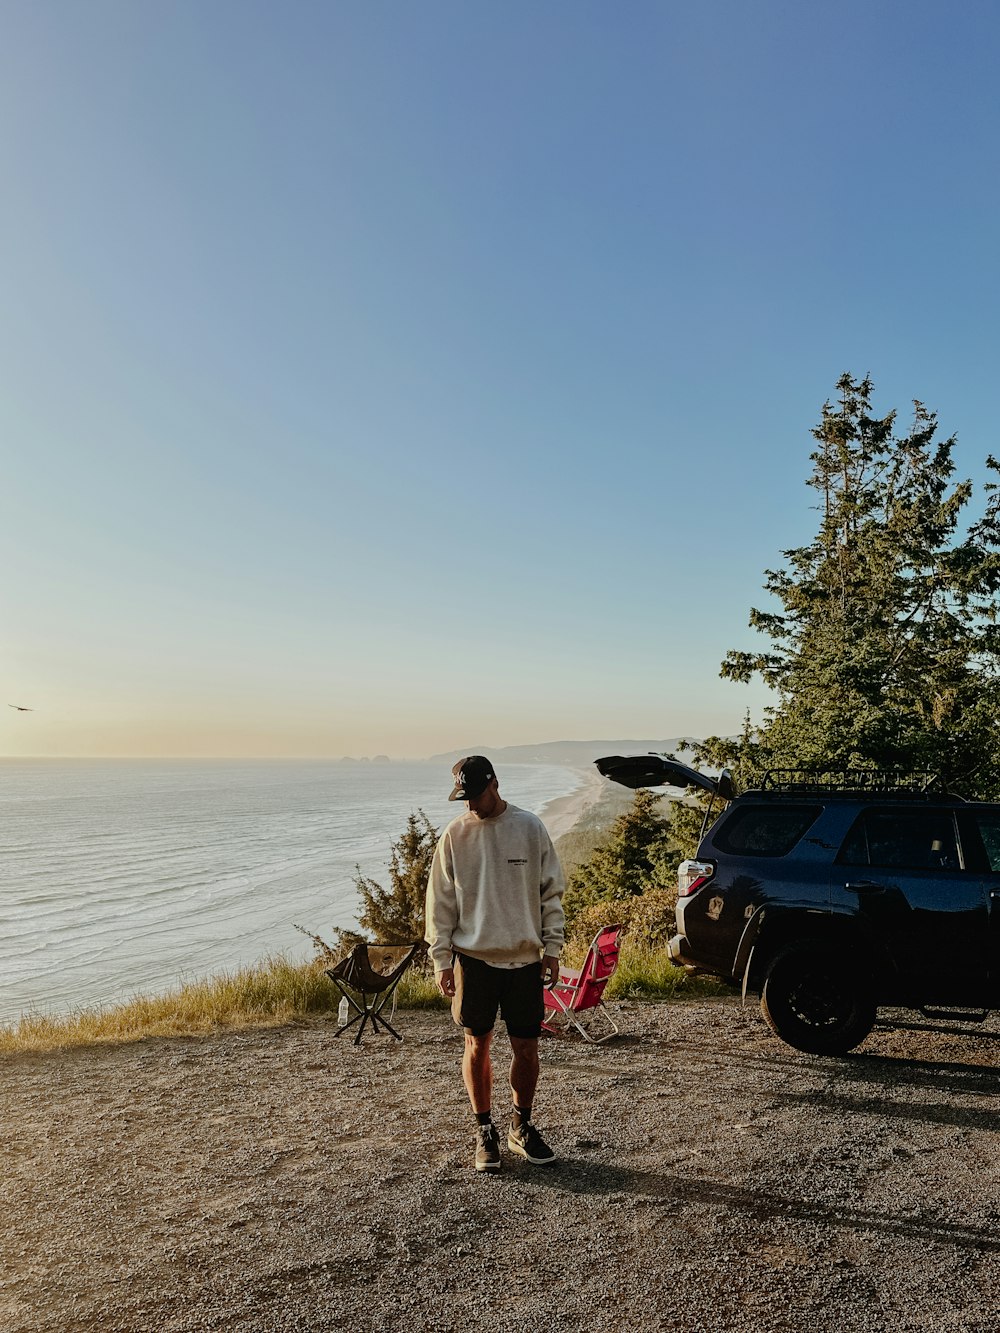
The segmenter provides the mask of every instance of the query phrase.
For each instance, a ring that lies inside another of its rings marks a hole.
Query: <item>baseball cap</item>
[[[453,767],[452,772],[455,778],[456,784],[448,799],[452,801],[474,799],[482,794],[495,775],[492,764],[484,755],[472,755],[459,760]]]

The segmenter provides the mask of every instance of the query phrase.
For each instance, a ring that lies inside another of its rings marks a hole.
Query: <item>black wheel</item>
[[[774,1033],[794,1048],[813,1054],[843,1054],[859,1044],[874,1026],[876,1009],[870,984],[850,959],[821,944],[801,943],[787,947],[777,954],[768,968],[761,997],[761,1012]]]

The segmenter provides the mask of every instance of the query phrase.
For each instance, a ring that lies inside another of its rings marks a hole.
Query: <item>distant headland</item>
[[[468,754],[484,753],[494,762],[567,764],[575,766],[584,766],[605,755],[620,753],[675,753],[685,751],[698,741],[692,737],[677,737],[668,739],[573,740],[501,747],[485,745],[473,746],[430,756],[430,762],[452,763]]]

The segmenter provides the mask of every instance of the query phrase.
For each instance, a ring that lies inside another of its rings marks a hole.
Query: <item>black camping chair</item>
[[[401,946],[372,943],[361,941],[334,967],[325,971],[355,1012],[333,1035],[338,1037],[349,1028],[360,1022],[353,1044],[360,1044],[365,1026],[370,1020],[373,1032],[383,1026],[397,1041],[403,1039],[381,1014],[404,974],[416,957],[423,954],[427,947],[423,941]],[[359,1003],[352,991],[361,998]]]

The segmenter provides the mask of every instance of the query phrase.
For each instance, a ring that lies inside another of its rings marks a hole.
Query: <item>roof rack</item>
[[[950,794],[943,780],[936,774],[893,770],[855,769],[820,771],[790,769],[765,771],[761,776],[759,790],[785,793],[843,795],[870,794],[919,797]]]

